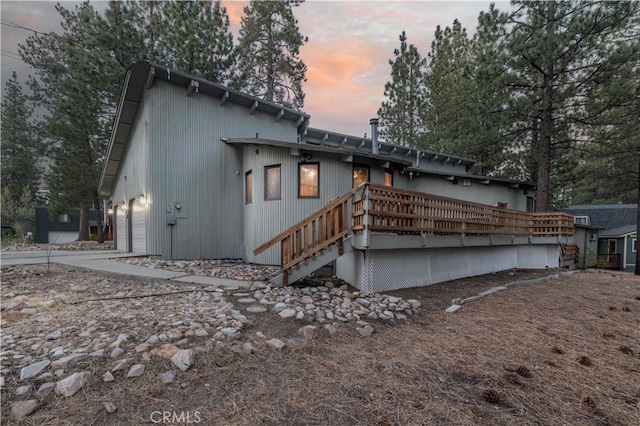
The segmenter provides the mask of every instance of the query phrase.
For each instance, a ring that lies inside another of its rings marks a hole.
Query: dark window
[[[299,163],[299,198],[319,198],[319,163]]]
[[[387,186],[393,186],[393,172],[388,170],[387,169],[384,173],[384,185]]]
[[[357,188],[362,184],[369,181],[369,166],[360,166],[354,165],[353,170],[353,188]]]
[[[249,171],[245,173],[245,203],[247,204],[251,204],[252,202],[253,184],[252,171]]]
[[[274,165],[265,167],[265,200],[281,200],[281,169],[280,165]]]

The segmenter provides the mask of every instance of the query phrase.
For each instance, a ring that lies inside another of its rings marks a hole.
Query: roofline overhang
[[[529,191],[536,191],[537,187],[536,185],[530,182],[524,182],[513,180],[485,176],[465,174],[466,173],[456,173],[433,171],[426,170],[413,167],[411,167],[406,170],[408,171],[420,174],[425,174],[444,177],[447,180],[452,181],[459,179],[468,179],[479,182],[486,185],[493,183],[503,184],[501,185],[509,186],[514,189],[521,189]]]
[[[385,162],[392,162],[407,167],[413,164],[411,161],[393,158],[383,155],[375,154],[365,151],[355,151],[344,149],[306,143],[298,143],[268,139],[252,138],[222,138],[223,142],[234,145],[260,145],[280,147],[316,152],[330,153],[343,155],[347,154],[364,158],[368,158]]]
[[[310,116],[305,113],[237,91],[222,85],[161,65],[143,61],[130,66],[125,76],[119,103],[116,112],[114,123],[102,168],[98,188],[100,195],[107,197],[112,195],[113,187],[128,145],[132,128],[145,92],[153,87],[154,81],[159,80],[165,81],[185,88],[185,96],[192,96],[197,93],[207,94],[220,100],[220,105],[224,106],[228,101],[247,108],[248,114],[253,114],[257,111],[273,116],[275,122],[286,120],[293,122],[300,136],[309,125]],[[123,121],[124,116],[128,117],[128,122]]]

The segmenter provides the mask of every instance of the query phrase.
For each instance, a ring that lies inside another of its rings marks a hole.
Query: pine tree
[[[467,93],[467,101],[470,105],[472,118],[466,131],[467,137],[465,155],[476,160],[476,164],[471,171],[483,175],[505,175],[512,178],[523,178],[514,173],[510,175],[506,172],[510,159],[510,138],[507,131],[509,120],[504,113],[505,106],[509,101],[509,92],[503,83],[504,71],[502,65],[506,60],[506,53],[500,37],[503,30],[499,20],[500,12],[492,4],[488,12],[481,12],[479,16],[477,30],[471,43],[468,73],[468,77],[473,83],[472,88],[474,93]]]
[[[232,35],[229,30],[229,19],[225,8],[221,6],[219,1],[210,1],[193,0],[189,1],[169,2],[163,3],[161,25],[166,30],[159,34],[160,63],[202,77],[210,81],[223,84],[229,84],[234,76],[235,54]]]
[[[250,4],[244,8],[244,15],[241,21],[241,28],[239,38],[239,75],[236,86],[252,95],[299,110],[304,108],[304,93],[302,88],[307,68],[299,56],[301,47],[309,40],[300,33],[292,8],[302,4],[300,0],[279,0],[275,1],[251,0]]]
[[[88,212],[91,207],[100,208],[97,190],[102,158],[106,149],[111,122],[109,112],[113,111],[112,100],[108,90],[101,86],[104,79],[101,66],[106,57],[100,55],[99,42],[101,33],[95,33],[100,26],[98,15],[87,1],[71,11],[57,4],[56,8],[62,18],[63,34],[50,33],[45,35],[35,34],[27,39],[26,45],[20,46],[22,59],[36,70],[36,77],[30,79],[30,85],[40,104],[48,110],[49,114],[45,119],[44,132],[51,142],[50,155],[53,162],[48,178],[52,215],[68,212],[72,208],[81,208],[79,240],[88,240]],[[98,239],[102,242],[101,214],[98,214]]]
[[[475,127],[474,112],[474,101],[476,93],[476,87],[471,75],[471,42],[460,22],[456,19],[451,27],[446,27],[443,31],[439,25],[435,33],[435,38],[428,56],[429,60],[426,76],[428,94],[425,112],[425,119],[428,130],[425,139],[425,146],[432,150],[441,151],[463,156],[473,156],[477,153],[472,149],[476,132],[470,131]]]
[[[386,99],[378,110],[378,115],[380,119],[380,138],[390,143],[407,146],[416,147],[420,144],[423,134],[422,110],[425,100],[425,88],[424,75],[426,62],[420,55],[416,47],[412,44],[407,44],[407,37],[404,31],[399,36],[400,48],[394,49],[395,60],[388,60],[391,67],[391,80],[385,84],[384,95]]]
[[[1,176],[3,191],[7,191],[7,197],[17,204],[23,194],[26,187],[34,201],[38,193],[39,182],[40,178],[39,158],[42,148],[31,120],[32,110],[29,101],[17,79],[15,71],[6,83],[1,109]]]
[[[509,53],[505,66],[512,78],[507,84],[511,91],[510,114],[519,118],[513,131],[521,133],[520,142],[536,160],[535,177],[537,184],[537,211],[548,211],[553,205],[553,193],[559,194],[558,185],[566,186],[569,181],[560,175],[563,167],[570,170],[572,164],[566,154],[569,150],[578,149],[587,137],[585,126],[603,116],[605,110],[587,109],[587,103],[594,93],[594,89],[603,82],[612,79],[620,83],[626,78],[618,73],[628,72],[622,65],[625,61],[634,61],[638,56],[638,40],[620,40],[619,35],[627,30],[637,17],[640,6],[632,2],[593,2],[581,1],[559,2],[539,2],[515,1],[516,11],[504,17],[504,21],[510,32],[505,34],[505,45]],[[621,97],[623,92],[616,91]]]

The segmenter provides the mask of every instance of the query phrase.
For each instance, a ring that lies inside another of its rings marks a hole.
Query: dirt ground
[[[372,321],[375,332],[364,338],[357,333],[355,323],[340,323],[334,335],[319,327],[317,336],[300,346],[279,350],[257,341],[255,353],[241,356],[225,347],[213,347],[198,352],[194,367],[179,374],[177,382],[165,384],[158,377],[171,367],[171,361],[152,357],[143,376],[131,379],[119,375],[114,382],[103,382],[106,359],[84,360],[76,369],[95,372],[91,380],[74,397],[25,395],[16,397],[16,388],[23,384],[13,372],[6,377],[2,392],[2,424],[15,424],[9,414],[13,401],[40,398],[40,407],[21,424],[35,425],[137,425],[144,424],[279,425],[640,425],[640,277],[606,272],[580,272],[536,285],[513,287],[467,304],[456,315],[443,312],[454,298],[472,296],[491,287],[559,272],[550,271],[510,271],[391,293],[405,299],[418,299],[423,306],[406,320],[390,324]],[[94,295],[105,296],[100,284],[152,285],[151,281],[56,265],[55,281],[36,265],[27,278],[6,283],[7,268],[2,268],[2,292],[27,293],[36,289],[70,291],[64,287],[73,284],[86,287],[78,299],[89,299]],[[308,323],[304,320],[284,319],[270,311],[256,317],[244,332],[242,340],[263,332],[267,339],[300,337],[296,329]],[[87,304],[67,304],[56,320],[92,318]],[[2,311],[3,334],[17,327],[31,327],[27,319]],[[105,403],[113,403],[118,410],[109,414],[105,409]]]

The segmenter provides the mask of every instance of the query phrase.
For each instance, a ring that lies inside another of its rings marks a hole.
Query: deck
[[[575,246],[573,242],[573,217],[565,213],[528,213],[380,185],[366,183],[361,186],[334,200],[322,209],[254,249],[256,255],[275,245],[280,245],[283,272],[282,283],[286,286],[293,270],[307,264],[328,250],[333,250],[334,255],[327,256],[325,264],[343,254],[347,244],[349,249],[364,250],[428,249],[450,247],[470,247],[522,245],[562,245],[562,253],[566,260],[575,257]]]

